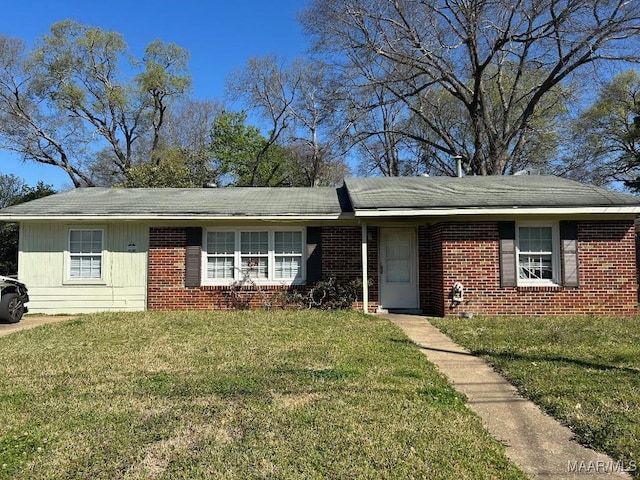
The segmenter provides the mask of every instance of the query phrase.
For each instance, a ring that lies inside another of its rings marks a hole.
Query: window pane
[[[101,268],[102,264],[102,258],[100,257],[94,257],[92,273],[92,278],[96,278],[98,279],[102,278],[102,272]]]
[[[245,257],[243,256],[241,260],[241,270],[242,274],[250,278],[257,279],[264,279],[268,278],[268,259],[265,257]]]
[[[80,258],[78,257],[71,257],[70,262],[70,278],[81,278],[80,275]]]
[[[405,283],[410,282],[411,272],[411,268],[410,263],[411,259],[409,238],[402,238],[395,242],[386,242],[385,256],[386,262],[385,277],[385,281],[389,283]]]
[[[292,231],[290,232],[274,232],[274,254],[302,254],[302,232],[296,231]]]
[[[394,259],[387,259],[386,266],[386,282],[391,283],[406,283],[410,282],[411,268],[409,264],[409,259],[398,258]]]
[[[101,264],[102,258],[99,256],[72,256],[70,259],[70,278],[75,279],[102,279],[101,270]]]
[[[82,240],[81,236],[82,232],[80,231],[74,230],[76,231],[71,230],[73,231],[70,231],[70,252],[75,253],[80,253],[81,251]]]
[[[268,254],[268,232],[241,232],[241,254]]]
[[[551,255],[533,255],[525,254],[519,256],[519,270],[520,278],[525,279],[540,279],[551,280],[553,279],[552,270],[552,260]]]
[[[100,230],[93,230],[92,233],[91,237],[92,251],[91,253],[96,253],[102,250],[102,231]]]
[[[74,253],[85,253],[89,254],[94,253],[102,253],[102,230],[72,230],[70,233],[69,252]]]
[[[69,230],[69,275],[71,279],[102,279],[102,262],[103,234],[102,230]]]
[[[521,251],[530,251],[530,230],[532,229],[525,227],[521,227],[519,230],[519,247]]]
[[[234,269],[234,261],[233,257],[214,257],[208,259],[207,268],[207,278],[218,279],[231,279],[235,276],[233,275]]]
[[[276,279],[292,279],[297,277],[300,271],[301,265],[301,256],[279,256],[275,258],[274,270],[275,272],[274,274]]]
[[[235,232],[208,232],[207,237],[207,254],[233,254],[235,249]]]
[[[519,248],[521,252],[552,252],[552,227],[519,227]]]

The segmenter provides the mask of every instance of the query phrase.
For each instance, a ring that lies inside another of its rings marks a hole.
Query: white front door
[[[380,281],[380,307],[384,309],[418,309],[416,234],[415,228],[381,228],[380,233],[380,263],[379,267]]]

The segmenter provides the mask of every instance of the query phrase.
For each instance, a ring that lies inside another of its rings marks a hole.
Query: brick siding
[[[306,291],[306,286],[262,286],[258,287],[246,286],[234,288],[227,286],[209,286],[185,287],[186,233],[186,228],[151,228],[149,241],[148,278],[148,292],[147,309],[152,310],[171,310],[175,309],[198,310],[226,310],[273,307],[283,306],[283,292],[297,290]]]
[[[498,228],[496,222],[444,223],[432,226],[428,232],[421,233],[422,243],[430,243],[432,259],[431,284],[423,288],[423,308],[429,313],[436,315],[456,315],[462,312],[497,315],[576,314],[598,314],[635,315],[637,311],[637,290],[634,227],[632,221],[579,221],[578,228],[579,287],[573,288],[559,286],[500,288],[498,237]],[[450,298],[451,287],[457,280],[465,286],[465,301],[459,305],[452,305]],[[441,259],[441,271],[434,266]]]
[[[443,316],[463,313],[507,315],[554,314],[602,314],[633,315],[637,314],[637,289],[634,221],[578,221],[579,287],[516,287],[500,288],[498,222],[464,222],[442,223],[418,228],[419,297],[421,309],[428,315]],[[185,287],[186,228],[150,228],[148,287],[148,310],[188,309],[229,309],[280,306],[283,290],[298,290],[304,294],[308,293],[308,286],[287,287],[283,286],[242,287],[238,289],[222,286]],[[361,279],[361,226],[328,226],[321,229],[323,279],[334,277],[341,280]],[[367,232],[368,240],[369,312],[375,311],[378,305],[378,228],[370,226]],[[465,301],[459,305],[452,305],[450,298],[451,287],[458,281],[465,286]],[[360,296],[353,306],[358,309],[363,308]]]
[[[303,294],[307,294],[310,287],[304,286],[270,286],[231,288],[227,286],[211,286],[185,287],[186,228],[151,228],[148,267],[148,309],[155,310],[188,309],[199,310],[225,310],[243,308],[262,308],[270,306],[276,307],[285,306],[282,302],[283,292],[297,290]],[[322,269],[323,280],[332,277],[345,281],[361,278],[361,227],[322,227],[321,241],[323,262]],[[371,229],[369,234],[372,238],[369,250],[370,255],[369,274],[375,275],[377,267],[377,229]],[[377,279],[374,279],[370,288],[370,297],[369,310],[374,312],[377,306]],[[353,308],[362,309],[362,299],[360,294]]]
[[[336,226],[334,227],[323,227],[322,236],[323,279],[334,277],[337,279],[347,281],[355,279],[362,279],[362,231],[360,226]],[[370,227],[367,232],[368,240],[368,257],[369,299],[368,308],[370,312],[375,312],[378,305],[378,278],[377,274],[378,260],[378,228]],[[353,307],[361,310],[363,306],[360,294]]]

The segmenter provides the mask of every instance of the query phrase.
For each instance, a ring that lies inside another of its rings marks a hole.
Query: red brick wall
[[[361,265],[361,227],[356,226],[352,227],[335,227],[323,227],[321,236],[322,252],[322,272],[324,278],[335,277],[340,279],[361,277],[362,268]]]
[[[185,287],[186,228],[151,228],[148,265],[148,292],[147,309],[154,310],[189,309],[194,310],[220,310],[273,307],[281,306],[283,292],[287,290],[307,290],[304,286],[287,287],[279,286],[262,286],[258,289],[248,286],[233,288],[222,286]]]
[[[418,227],[418,258],[419,270],[418,275],[420,308],[428,315],[435,316],[444,316],[445,312],[442,297],[442,293],[444,288],[443,281],[443,265],[442,236],[441,229],[437,227],[423,227]]]
[[[455,315],[464,312],[479,314],[601,314],[632,315],[637,314],[637,291],[634,230],[632,221],[586,222],[581,220],[578,224],[578,252],[580,284],[578,288],[552,287],[521,287],[501,288],[499,273],[498,231],[496,222],[456,223],[441,223],[430,228],[426,239],[420,242],[430,242],[432,255],[436,258],[442,257],[442,272],[433,269],[431,281],[434,286],[420,289],[428,296],[422,302],[427,305],[426,311],[433,314]],[[450,300],[450,289],[457,280],[465,286],[465,300],[461,305],[453,306]]]
[[[184,282],[185,260],[186,230],[182,228],[151,228],[149,234],[148,277],[147,308],[153,310],[170,309],[174,304],[176,308],[185,308],[186,301],[181,298],[188,292],[181,292]]]
[[[369,299],[369,312],[375,312],[378,306],[379,298],[379,277],[378,273],[379,261],[379,229],[376,227],[369,227],[367,232],[368,240],[367,248],[368,250],[368,267],[367,272],[369,283],[368,289]],[[363,309],[361,305],[359,309]]]
[[[334,277],[341,280],[362,279],[362,231],[360,226],[323,227],[322,234],[323,279]],[[378,228],[370,227],[367,232],[368,238],[368,271],[369,283],[369,312],[375,312],[378,305]],[[361,293],[353,308],[363,309]]]
[[[444,223],[418,228],[419,282],[420,305],[425,314],[441,316],[470,312],[476,314],[610,314],[633,315],[637,313],[637,290],[634,227],[632,221],[588,222],[580,221],[578,225],[578,245],[580,286],[576,288],[554,287],[529,287],[501,288],[499,274],[498,230],[496,222]],[[279,286],[235,289],[217,286],[184,287],[186,230],[182,228],[150,228],[148,287],[148,308],[152,310],[185,309],[219,309],[258,308],[271,305],[278,306],[283,291],[292,288]],[[344,280],[361,278],[361,227],[335,227],[322,228],[323,279],[334,277]],[[378,304],[378,229],[370,226],[368,234],[369,311],[375,311]],[[450,289],[457,280],[465,286],[465,302],[456,306],[450,303]],[[360,297],[353,307],[362,309]],[[307,287],[293,287],[306,293]]]
[[[268,306],[282,306],[281,298],[285,290],[298,290],[305,295],[309,287],[262,286],[255,288],[250,286],[234,289],[224,286],[185,287],[186,228],[151,228],[148,267],[148,309],[153,310],[188,309],[217,309],[262,308]],[[321,242],[323,265],[322,275],[324,280],[333,277],[341,280],[348,280],[362,278],[361,265],[361,227],[322,227]],[[369,311],[375,311],[377,304],[377,229],[373,228],[368,232],[371,239],[369,243],[369,274],[372,279],[369,296]],[[353,308],[362,309],[361,292]]]

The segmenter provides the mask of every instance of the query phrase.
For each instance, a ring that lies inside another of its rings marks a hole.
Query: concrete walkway
[[[55,323],[75,318],[74,316],[24,316],[20,322],[12,324],[8,323],[0,323],[0,337],[17,331],[24,330],[50,323]]]
[[[382,316],[395,322],[448,379],[454,388],[467,396],[469,407],[480,416],[485,426],[494,437],[505,445],[508,457],[535,479],[632,478],[621,471],[623,466],[609,457],[584,447],[573,441],[571,431],[544,413],[535,405],[518,394],[515,388],[483,360],[470,354],[467,350],[456,344],[429,323],[424,316],[390,314]]]

